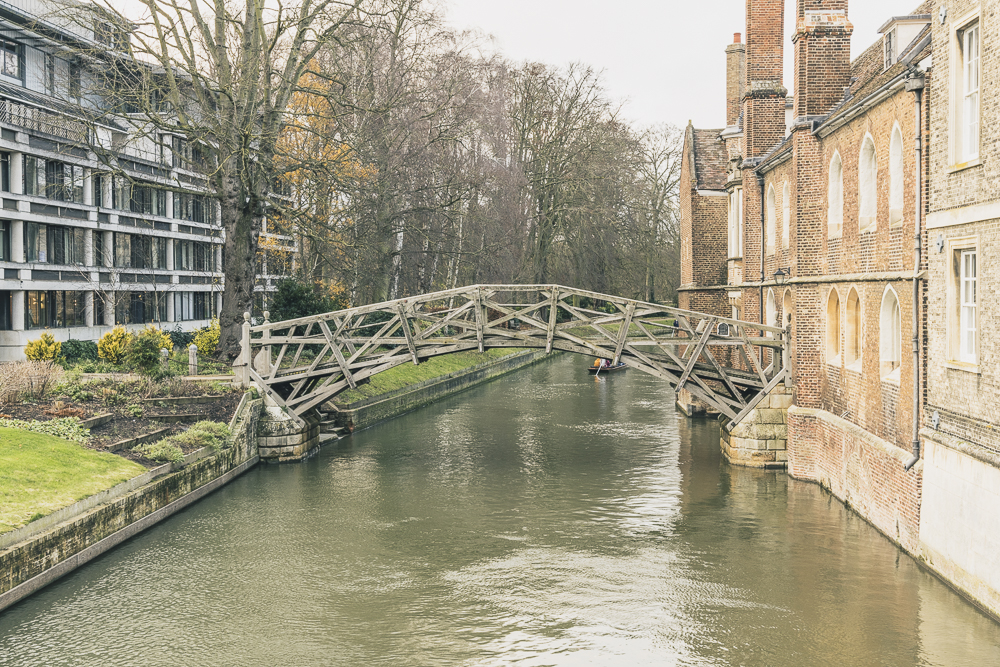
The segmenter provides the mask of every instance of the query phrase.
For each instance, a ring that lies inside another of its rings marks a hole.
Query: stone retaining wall
[[[788,433],[787,420],[788,410],[793,400],[793,389],[780,386],[773,390],[730,432],[722,428],[721,443],[722,453],[730,464],[748,467],[775,468],[786,468],[788,459],[787,447]]]
[[[522,351],[499,359],[416,384],[397,391],[345,405],[337,405],[336,424],[353,430],[368,427],[380,421],[397,416],[505,374],[540,361],[548,356],[544,351]]]
[[[84,501],[74,506],[78,513],[69,508],[59,514],[60,521],[39,532],[26,525],[21,541],[0,548],[0,610],[6,608],[140,532],[166,518],[223,485],[257,463],[257,427],[263,400],[251,400],[245,395],[231,424],[233,436],[229,447],[217,453],[201,450],[170,466],[170,473],[157,476],[137,489],[126,483],[97,496],[103,501],[95,504]]]

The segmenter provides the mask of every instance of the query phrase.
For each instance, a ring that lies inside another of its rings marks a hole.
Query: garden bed
[[[192,422],[205,420],[229,424],[238,406],[242,392],[231,390],[228,386],[214,383],[168,380],[156,382],[146,379],[128,382],[101,380],[76,380],[65,383],[48,392],[44,397],[18,404],[0,405],[0,416],[27,421],[46,421],[58,418],[73,417],[83,420],[110,413],[110,419],[91,429],[89,440],[83,445],[90,449],[104,451],[121,442],[159,431],[157,439],[187,430]],[[163,463],[147,459],[138,451],[123,448],[114,453],[150,468]],[[181,445],[185,455],[197,447]],[[179,401],[178,397],[192,399]]]

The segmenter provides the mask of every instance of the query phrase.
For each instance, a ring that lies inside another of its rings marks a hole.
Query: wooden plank
[[[632,320],[636,307],[635,303],[629,303],[626,310],[621,330],[619,332],[619,338],[616,347],[613,363],[617,363],[617,361],[620,357],[623,348],[627,339]]]
[[[482,353],[484,350],[483,344],[484,326],[483,299],[482,290],[477,288],[474,298],[475,302],[476,327],[478,346],[478,351]]]
[[[351,389],[355,389],[356,385],[351,372],[337,342],[335,337],[330,331],[328,326],[325,321],[320,321],[319,325],[327,340],[346,380]]]
[[[406,306],[402,304],[397,304],[396,310],[400,319],[400,324],[405,336],[406,342],[410,352],[414,365],[419,363],[417,352],[409,325],[406,313]]]
[[[694,351],[690,357],[690,361],[679,382],[678,387],[680,389],[684,388],[688,377],[692,372],[697,361],[708,340],[712,334],[712,327],[710,324],[705,330],[696,346]]]
[[[559,305],[558,291],[554,288],[551,293],[550,302],[550,308],[546,346],[546,353],[551,353],[552,349],[552,345],[555,333],[555,329],[557,322],[557,313]]]
[[[727,425],[727,430],[730,431],[752,410],[779,384],[784,381],[784,373],[779,373],[757,394],[749,401],[742,411],[732,417],[730,421]]]

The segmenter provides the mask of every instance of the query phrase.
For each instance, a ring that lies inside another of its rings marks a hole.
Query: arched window
[[[864,231],[875,228],[877,209],[877,163],[874,143],[870,135],[866,135],[863,141],[859,158],[859,171],[858,175],[859,195],[859,230]]]
[[[775,247],[776,223],[775,219],[776,213],[775,191],[772,184],[768,189],[766,203],[766,245],[768,254],[773,254]]]
[[[842,236],[843,222],[843,174],[842,161],[838,151],[833,156],[829,169],[828,198],[828,219],[827,223],[828,238],[838,238]]]
[[[898,370],[900,366],[901,335],[900,324],[900,308],[897,296],[891,287],[887,287],[883,296],[880,312],[880,378],[885,379],[899,379]]]
[[[889,203],[890,215],[889,219],[890,225],[894,225],[902,221],[902,217],[904,193],[904,167],[902,137],[898,124],[896,124],[891,135],[890,146],[890,164],[889,168],[890,182],[890,190]]]
[[[846,305],[845,350],[845,364],[850,365],[860,361],[861,357],[862,335],[862,318],[861,303],[857,292],[853,287],[848,294]]]
[[[791,289],[786,289],[782,301],[782,312],[783,316],[782,321],[782,326],[785,328],[789,327],[791,323],[793,312]]]
[[[782,202],[783,217],[782,222],[782,248],[789,248],[790,244],[790,229],[791,199],[789,183],[786,180],[783,187]]]
[[[765,311],[765,317],[764,324],[768,326],[780,326],[777,320],[777,312],[775,296],[773,289],[769,288],[767,292]],[[769,337],[774,337],[769,331],[767,335]]]
[[[836,289],[831,289],[829,294],[827,306],[826,343],[826,357],[828,363],[839,363],[840,358],[840,305],[839,296]]]

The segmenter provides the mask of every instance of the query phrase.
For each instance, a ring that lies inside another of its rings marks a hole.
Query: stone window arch
[[[829,169],[828,186],[828,197],[827,226],[828,238],[841,238],[843,228],[843,167],[839,151],[834,153]]]
[[[775,295],[773,289],[768,288],[765,309],[765,317],[764,324],[768,326],[781,326],[777,320],[777,311]],[[773,337],[772,333],[768,332],[767,337]]]
[[[889,168],[890,184],[889,209],[890,213],[889,218],[890,225],[901,223],[904,204],[904,173],[903,142],[900,128],[897,122],[893,128],[890,141],[890,150],[889,154],[890,162]]]
[[[782,201],[782,248],[788,249],[790,245],[790,228],[791,206],[791,200],[790,187],[787,180],[783,184]]]
[[[876,225],[877,207],[877,156],[872,136],[867,133],[862,143],[859,157],[858,180],[859,230],[866,231],[874,229]]]
[[[789,327],[791,323],[793,312],[792,295],[790,287],[785,289],[782,300],[782,312],[783,318],[781,326],[785,328]]]
[[[845,345],[845,364],[849,366],[855,363],[860,371],[863,329],[862,324],[862,310],[860,298],[856,289],[852,287],[846,300]]]
[[[773,254],[775,250],[776,220],[776,199],[774,186],[770,185],[767,192],[766,205],[766,245],[768,254]]]
[[[901,356],[901,346],[900,307],[897,295],[891,286],[887,286],[883,295],[880,311],[880,326],[879,330],[880,342],[880,378],[898,381]]]
[[[840,302],[839,295],[836,288],[832,288],[829,293],[826,310],[826,355],[827,363],[835,364],[839,364],[841,351],[840,346],[841,339],[840,334]]]

